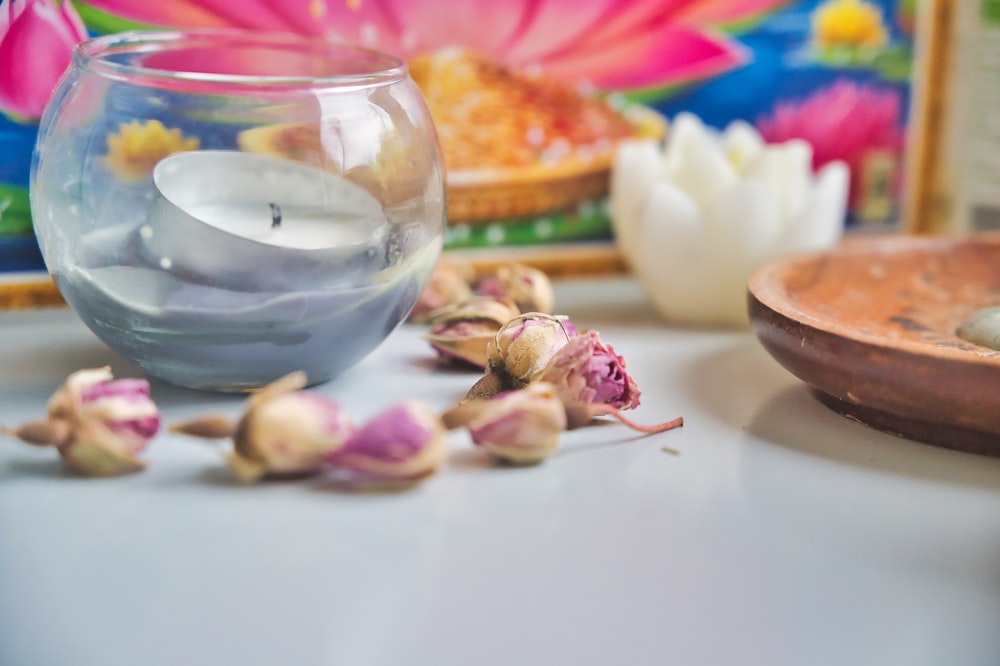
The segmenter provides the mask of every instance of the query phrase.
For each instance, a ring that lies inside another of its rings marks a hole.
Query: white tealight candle
[[[340,215],[335,222],[330,211],[323,209],[310,209],[294,206],[281,206],[273,202],[266,205],[225,205],[217,204],[188,206],[186,210],[189,215],[209,225],[231,234],[269,245],[306,250],[314,250],[360,244],[371,239],[371,231],[363,224],[356,224]]]
[[[219,283],[242,279],[241,288],[282,289],[328,277],[330,264],[347,266],[349,260],[372,252],[385,242],[387,222],[380,203],[365,189],[336,174],[287,159],[236,151],[195,151],[175,154],[157,163],[153,177],[157,196],[147,223],[139,231],[148,257],[164,269],[190,272]]]

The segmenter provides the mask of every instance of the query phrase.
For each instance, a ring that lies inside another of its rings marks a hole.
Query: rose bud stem
[[[466,401],[485,400],[493,397],[505,390],[508,390],[508,386],[512,385],[518,388],[522,387],[520,383],[498,372],[494,372],[483,376],[470,388],[464,399]]]
[[[73,433],[73,425],[65,419],[47,419],[28,422],[14,428],[4,427],[0,429],[0,434],[11,436],[33,446],[61,446],[70,441]]]
[[[627,427],[636,431],[651,434],[665,432],[683,426],[683,416],[662,423],[651,425],[645,425],[637,423],[624,416],[618,408],[607,404],[592,404],[590,405],[572,405],[566,407],[569,430],[585,426],[598,416],[611,416]]]
[[[169,432],[176,433],[204,439],[225,439],[230,438],[236,433],[237,423],[227,417],[218,415],[210,415],[190,421],[170,426]]]

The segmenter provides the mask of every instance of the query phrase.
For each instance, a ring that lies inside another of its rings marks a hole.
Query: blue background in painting
[[[877,83],[882,87],[897,88],[907,100],[909,81],[887,81],[872,67],[836,67],[820,62],[809,49],[812,12],[823,0],[808,0],[791,4],[787,9],[772,15],[751,30],[736,37],[748,50],[750,61],[747,65],[705,83],[696,85],[654,105],[670,117],[681,111],[693,111],[707,123],[720,128],[735,118],[753,122],[770,114],[778,101],[799,100],[839,78],[847,78],[862,83]],[[901,30],[897,18],[898,0],[867,0],[882,8],[883,20],[892,44],[910,45],[911,37]]]
[[[750,59],[747,65],[712,80],[677,92],[669,98],[653,105],[670,117],[681,111],[693,111],[709,124],[720,128],[735,118],[753,122],[770,114],[778,101],[800,99],[842,77],[861,82],[878,82],[881,86],[898,88],[906,101],[909,86],[907,80],[887,81],[872,67],[835,67],[819,62],[809,50],[811,31],[811,13],[823,0],[806,0],[792,3],[736,37],[746,49]],[[28,188],[31,155],[36,137],[36,126],[18,124],[0,115],[0,183]],[[44,269],[43,263],[34,238],[9,238],[0,238],[0,271]],[[893,44],[908,44],[909,36],[900,31],[896,9],[901,0],[868,0],[882,7],[884,20]]]
[[[37,132],[34,126],[15,124],[0,114],[0,183],[28,188],[31,157]],[[0,237],[0,272],[25,271],[32,271],[44,269],[44,262],[34,237]]]
[[[36,137],[36,130],[34,126],[19,125],[10,121],[0,114],[0,182],[24,187],[28,187],[31,155]]]

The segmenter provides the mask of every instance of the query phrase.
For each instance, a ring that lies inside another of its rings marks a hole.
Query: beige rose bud
[[[49,398],[47,418],[2,431],[33,445],[54,446],[65,463],[76,472],[88,476],[114,476],[142,470],[146,464],[141,456],[160,429],[161,414],[150,396],[150,386],[146,379],[131,378],[115,380],[109,367],[77,371],[69,376],[60,388]]]
[[[436,318],[433,326],[425,338],[438,353],[440,358],[445,361],[460,361],[485,370],[487,363],[487,347],[496,334],[505,323],[520,313],[517,307],[510,301],[499,300],[492,297],[474,297]]]
[[[565,408],[553,385],[545,382],[535,382],[523,389],[503,393],[488,400],[466,402],[444,414],[444,423],[450,427],[466,426],[475,445],[497,459],[514,464],[537,464],[551,456],[558,449],[561,433],[568,428]]]
[[[558,350],[565,346],[571,337],[578,333],[574,325],[566,319],[538,312],[533,312],[520,315],[506,323],[489,343],[487,350],[487,374],[469,390],[467,399],[482,399],[491,397],[500,392],[522,388],[540,376]]]
[[[318,471],[327,456],[339,448],[356,430],[354,423],[334,400],[303,390],[307,381],[304,373],[293,373],[263,388],[248,399],[244,413],[237,423],[227,422],[224,418],[212,416],[173,426],[172,431],[203,438],[232,437],[233,449],[226,456],[227,465],[244,482],[256,481],[267,475],[284,476],[305,474]]]
[[[554,305],[554,291],[550,280],[546,274],[540,270],[518,263],[511,263],[500,266],[493,275],[482,278],[476,286],[477,293],[510,299],[523,311],[552,313]]]

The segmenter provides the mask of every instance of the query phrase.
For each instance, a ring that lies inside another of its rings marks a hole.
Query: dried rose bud
[[[640,391],[632,378],[627,373],[625,359],[615,352],[611,345],[601,341],[598,332],[592,330],[571,338],[568,343],[558,350],[540,376],[541,380],[553,383],[564,403],[607,404],[620,409],[633,409],[640,403]]]
[[[544,370],[555,353],[568,342],[571,337],[577,334],[576,328],[566,319],[538,312],[531,312],[516,317],[505,324],[489,343],[487,351],[487,374],[471,388],[466,398],[473,399],[489,398],[501,392],[522,388],[537,378]]]
[[[488,400],[464,402],[444,415],[444,422],[450,427],[466,426],[474,444],[496,458],[514,464],[537,464],[551,456],[558,449],[561,432],[568,428],[565,408],[552,384],[540,381],[532,383],[523,389],[502,393]]]
[[[487,362],[487,348],[489,343],[504,324],[520,313],[517,307],[511,302],[488,297],[474,297],[436,318],[433,326],[425,338],[444,361],[456,361],[485,369]]]
[[[470,366],[483,370],[486,366],[487,348],[488,344],[498,329],[496,325],[489,321],[480,319],[452,321],[436,324],[425,337],[437,354],[438,359],[442,362]]]
[[[470,297],[472,292],[469,282],[471,276],[469,269],[445,257],[441,257],[435,266],[430,279],[428,285],[422,293],[410,314],[408,320],[413,323],[425,323],[431,320],[434,313],[464,301]]]
[[[326,458],[332,471],[355,480],[382,482],[412,482],[434,474],[447,458],[446,430],[436,412],[427,405],[416,401],[407,401],[387,409],[359,429],[337,450]]]
[[[476,285],[476,293],[512,299],[522,311],[551,313],[554,306],[554,291],[550,280],[544,272],[518,263],[511,263],[498,267],[494,275],[482,278]]]
[[[69,376],[48,402],[48,418],[3,431],[31,444],[55,446],[65,463],[77,472],[89,476],[113,476],[142,470],[146,464],[140,457],[159,430],[161,419],[159,410],[151,398],[149,382],[144,379],[114,379],[109,367],[79,371]]]
[[[293,373],[263,388],[248,399],[244,413],[238,422],[233,423],[219,417],[207,417],[171,427],[171,431],[204,438],[232,437],[233,449],[226,457],[227,465],[243,482],[254,482],[268,475],[299,475],[318,471],[327,456],[342,446],[357,429],[353,422],[336,401],[301,389],[307,384],[304,373]]]

